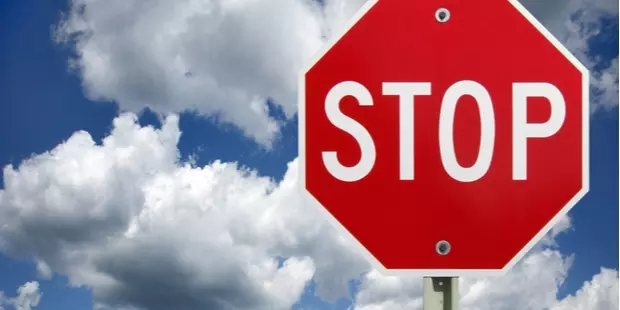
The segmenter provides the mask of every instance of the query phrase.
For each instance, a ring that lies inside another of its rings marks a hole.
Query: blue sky
[[[79,75],[69,70],[67,61],[76,55],[72,45],[54,42],[51,30],[61,19],[61,13],[70,13],[67,0],[23,1],[4,1],[0,4],[0,113],[3,117],[0,127],[0,165],[19,167],[21,162],[32,155],[46,152],[63,143],[79,130],[87,131],[98,144],[103,137],[110,135],[113,120],[125,107],[133,107],[134,103],[123,105],[124,96],[118,96],[120,104],[89,99],[86,93],[87,86]],[[600,272],[602,267],[618,270],[618,140],[618,101],[601,103],[606,106],[595,113],[591,119],[591,191],[570,213],[571,229],[557,236],[557,250],[564,255],[574,255],[574,260],[565,279],[558,288],[557,300],[573,294]],[[181,111],[179,127],[182,132],[178,145],[182,160],[196,158],[195,166],[209,165],[215,160],[226,162],[236,161],[278,181],[282,179],[287,170],[287,163],[297,157],[297,123],[294,116],[287,114],[290,106],[268,101],[269,112],[266,118],[280,123],[279,133],[270,148],[261,147],[252,133],[253,127],[240,128],[223,116],[224,124],[216,124],[204,115],[211,112],[207,107],[201,114]],[[27,250],[24,255],[0,248],[0,290],[7,296],[15,296],[17,288],[29,281],[38,281],[41,297],[36,309],[92,309],[93,299],[92,286],[72,287],[68,282],[71,277],[61,271],[49,279],[38,275],[34,257]],[[594,60],[592,67],[597,70],[605,70],[618,55],[618,25],[617,8],[608,15],[603,14],[595,19],[601,32],[588,38],[586,56]],[[329,302],[323,300],[313,289],[314,284],[310,283],[294,306],[299,309],[347,309],[355,297],[343,296]],[[161,123],[156,114],[147,110],[140,113],[139,124],[160,127]],[[355,283],[364,279],[352,277],[346,283],[354,296],[359,289]],[[113,97],[113,91],[94,89],[105,95]],[[163,103],[154,109],[165,110],[168,106]],[[0,187],[4,187],[4,180],[0,178]],[[97,80],[87,82],[97,84]]]

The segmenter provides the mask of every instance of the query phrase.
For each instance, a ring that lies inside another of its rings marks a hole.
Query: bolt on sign
[[[299,128],[300,182],[306,201],[324,210],[341,232],[357,244],[378,269],[388,273],[407,270],[430,276],[488,275],[504,273],[531,249],[588,191],[588,70],[516,0],[492,0],[468,1],[370,0],[354,17],[345,31],[324,47],[301,74],[299,98]]]

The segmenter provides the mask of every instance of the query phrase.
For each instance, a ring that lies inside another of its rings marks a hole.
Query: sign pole
[[[458,277],[423,277],[423,310],[458,310],[459,297],[459,281]]]

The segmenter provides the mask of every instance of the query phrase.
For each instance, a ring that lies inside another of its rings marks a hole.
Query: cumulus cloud
[[[131,111],[138,111],[147,106],[158,112],[196,111],[207,116],[215,116],[218,121],[233,124],[262,144],[270,144],[281,126],[272,115],[265,100],[271,98],[288,119],[296,113],[296,93],[297,75],[303,63],[322,43],[322,30],[318,3],[310,0],[279,0],[269,1],[249,0],[227,1],[205,0],[142,0],[128,2],[124,0],[71,0],[71,9],[57,27],[56,38],[60,43],[74,40],[76,56],[71,64],[80,74],[88,97],[95,100],[110,100],[118,102],[122,108]]]
[[[317,282],[317,295],[328,301],[348,296],[348,282],[362,275],[360,290],[355,297],[355,308],[365,310],[392,309],[418,309],[421,305],[422,283],[420,278],[401,278],[381,276],[324,220],[320,211],[303,204],[297,184],[297,160],[290,162],[284,179],[279,182],[260,176],[253,170],[230,163],[217,161],[202,167],[180,162],[176,145],[181,134],[176,116],[167,117],[160,129],[139,126],[135,114],[126,113],[116,118],[111,132],[98,146],[86,132],[80,131],[52,150],[25,160],[18,167],[6,166],[3,172],[5,189],[0,191],[0,251],[14,257],[34,259],[41,277],[49,277],[54,272],[68,276],[72,285],[85,285],[92,288],[96,306],[123,309],[290,309],[297,301],[311,278]],[[565,217],[530,254],[502,278],[463,278],[461,284],[463,309],[539,309],[552,306],[559,310],[578,303],[603,310],[607,304],[617,305],[617,272],[608,270],[585,285],[576,295],[558,302],[555,297],[571,265],[572,257],[560,254],[554,239],[560,234],[571,229],[571,220]],[[37,285],[29,284],[20,290],[13,304],[38,305]]]
[[[39,283],[35,281],[26,282],[17,289],[17,295],[14,297],[8,297],[0,290],[0,310],[4,309],[3,306],[9,306],[16,310],[30,310],[38,306],[42,295],[39,290]]]
[[[587,310],[610,309],[619,309],[619,294],[618,271],[606,268],[601,268],[600,273],[596,275],[589,281],[585,282],[581,289],[578,290],[576,294],[567,297],[549,309],[553,310]]]
[[[78,132],[49,152],[33,156],[16,167],[8,166],[3,170],[5,189],[0,191],[0,251],[14,257],[35,258],[43,277],[53,272],[67,275],[72,285],[86,285],[92,288],[96,304],[101,307],[163,309],[288,309],[297,301],[310,278],[318,283],[317,293],[327,300],[348,295],[347,281],[367,270],[367,263],[324,222],[318,210],[305,206],[297,192],[297,161],[291,162],[283,180],[279,182],[258,175],[255,171],[230,163],[216,161],[202,168],[179,162],[176,144],[180,135],[177,116],[166,117],[161,129],[139,127],[135,114],[123,114],[115,119],[112,131],[98,146],[86,132]]]

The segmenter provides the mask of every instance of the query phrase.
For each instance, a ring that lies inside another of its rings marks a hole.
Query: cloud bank
[[[151,309],[289,309],[297,300],[310,279],[316,279],[319,293],[328,299],[347,294],[347,280],[357,276],[368,267],[321,219],[315,209],[306,208],[298,194],[296,183],[296,161],[290,163],[286,177],[279,183],[233,163],[214,162],[208,166],[196,167],[178,162],[177,144],[180,135],[177,116],[168,117],[160,130],[138,126],[134,114],[123,114],[114,120],[114,130],[97,146],[87,132],[77,132],[68,140],[51,151],[26,160],[16,169],[8,165],[4,170],[5,189],[0,191],[0,250],[15,257],[36,258],[39,269],[47,277],[51,271],[67,275],[72,284],[92,287],[96,301],[103,306],[133,306]]]
[[[167,117],[160,129],[138,126],[136,114],[126,113],[114,119],[112,132],[98,146],[87,132],[79,131],[49,152],[33,156],[16,167],[6,166],[3,171],[5,189],[0,190],[0,251],[12,257],[32,259],[44,279],[54,273],[66,275],[73,286],[86,285],[92,289],[97,307],[159,310],[164,309],[289,309],[298,301],[309,281],[317,281],[317,296],[329,302],[348,295],[348,281],[361,278],[361,288],[354,298],[356,309],[420,309],[422,283],[420,278],[393,278],[379,275],[348,242],[333,229],[317,210],[303,203],[297,183],[297,160],[290,162],[284,179],[279,182],[258,175],[254,170],[219,161],[200,167],[179,161],[177,143],[181,134],[176,115]],[[602,310],[618,304],[617,292],[618,276],[616,271],[604,270],[574,296],[558,301],[555,295],[570,269],[572,258],[561,254],[554,242],[555,237],[572,228],[567,217],[504,278],[464,278],[461,283],[463,309],[577,309]]]

